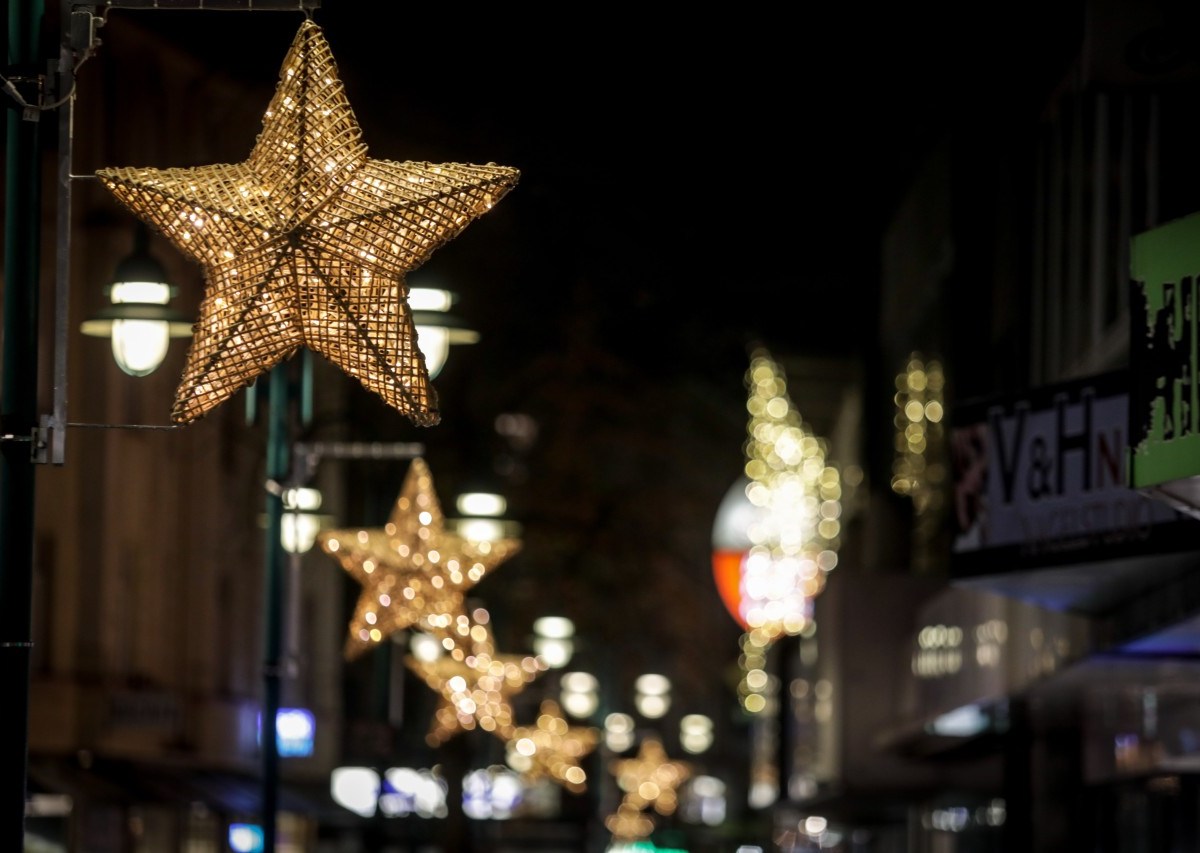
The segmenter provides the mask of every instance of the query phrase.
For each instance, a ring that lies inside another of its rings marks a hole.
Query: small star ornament
[[[189,424],[304,347],[320,353],[419,426],[437,425],[440,416],[410,309],[406,276],[516,186],[520,172],[505,166],[371,160],[321,28],[307,19],[301,26],[283,63],[280,79],[253,149],[245,162],[185,168],[111,168],[95,174],[123,205],[204,267],[205,293],[171,414],[174,423]]]
[[[535,657],[483,652],[466,656],[463,661],[445,655],[429,662],[410,656],[405,659],[405,664],[442,698],[426,738],[428,745],[436,747],[460,732],[481,728],[506,740],[510,738],[514,727],[513,710],[510,699],[546,669],[545,664]]]
[[[586,773],[581,766],[583,759],[594,750],[598,742],[598,732],[592,727],[572,727],[562,715],[560,706],[551,699],[542,701],[535,725],[515,727],[509,739],[509,765],[532,780],[548,777],[574,793],[582,793],[586,788]]]
[[[465,593],[492,570],[518,552],[522,544],[516,539],[477,542],[444,530],[444,520],[428,464],[420,457],[413,459],[388,522],[380,529],[326,530],[318,534],[317,544],[363,586],[351,622],[343,656],[351,661],[402,629],[415,627],[442,640],[444,647],[455,649],[461,660],[464,645],[473,652],[478,644],[471,636],[472,625],[466,613]]]
[[[644,813],[642,809],[628,802],[623,801],[618,807],[616,811],[605,818],[605,825],[615,840],[623,842],[631,842],[638,841],[648,838],[654,830],[654,821]]]
[[[647,738],[642,742],[637,756],[613,762],[612,771],[616,777],[618,785],[625,793],[623,803],[642,809],[653,806],[654,810],[665,816],[673,813],[677,806],[677,789],[692,773],[690,764],[669,760],[661,741],[654,738]]]

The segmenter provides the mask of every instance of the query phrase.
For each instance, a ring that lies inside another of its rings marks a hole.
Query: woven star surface
[[[434,635],[450,648],[477,651],[478,640],[472,638],[471,631],[487,640],[465,613],[465,593],[498,566],[521,550],[520,540],[474,541],[446,530],[431,471],[423,458],[413,458],[388,521],[384,528],[331,530],[319,532],[316,543],[363,586],[350,622],[343,654],[348,661],[356,658],[399,631],[412,627]]]
[[[552,700],[543,700],[535,726],[519,726],[514,728],[509,739],[512,749],[521,759],[524,775],[533,780],[548,776],[572,792],[580,793],[586,789],[586,773],[581,766],[583,759],[594,750],[598,742],[598,732],[592,727],[571,727],[563,716],[559,705]]]
[[[460,661],[446,655],[432,661],[424,661],[411,656],[405,658],[406,666],[424,680],[428,687],[439,693],[441,699],[426,739],[431,746],[437,746],[459,733],[479,727],[506,740],[510,738],[514,725],[510,699],[546,669],[545,664],[535,657],[528,656],[483,653],[469,656]]]
[[[291,45],[253,150],[245,162],[185,168],[107,168],[95,173],[122,204],[203,266],[206,289],[171,415],[176,424],[194,421],[304,346],[320,353],[419,426],[437,425],[440,416],[409,306],[405,277],[517,185],[519,171],[505,166],[371,159],[320,26],[305,20]]]

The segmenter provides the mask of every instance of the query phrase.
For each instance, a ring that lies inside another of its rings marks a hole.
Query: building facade
[[[1174,269],[1166,297],[1144,297],[1135,258],[1161,245],[1138,238],[1200,210],[1200,183],[1187,141],[1195,132],[1200,69],[1181,46],[1197,24],[1181,10],[1134,3],[1086,3],[1058,34],[1043,68],[1036,59],[996,71],[1007,88],[979,87],[948,119],[945,133],[917,169],[882,241],[878,349],[867,356],[863,448],[871,508],[853,528],[864,542],[817,603],[817,634],[784,650],[784,726],[797,729],[801,750],[783,753],[791,788],[775,811],[778,830],[794,849],[949,851],[1053,850],[1140,851],[1193,849],[1197,837],[1193,748],[1195,623],[1196,520],[1181,499],[1194,472],[1181,466],[1171,495],[1135,488],[1128,464],[1150,386],[1177,437],[1185,434],[1192,372],[1185,345],[1191,269],[1160,248],[1155,269]],[[875,584],[895,584],[914,600],[896,625],[882,628],[894,605],[863,591]],[[819,720],[808,690],[823,678],[834,704]],[[1159,334],[1146,325],[1146,303],[1169,330]],[[1165,342],[1182,363],[1160,369]]]

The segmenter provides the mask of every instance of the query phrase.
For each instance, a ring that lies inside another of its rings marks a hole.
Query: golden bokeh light
[[[579,793],[586,789],[586,774],[580,765],[583,759],[594,750],[599,741],[599,732],[591,727],[575,727],[568,724],[556,702],[548,699],[542,701],[536,725],[516,727],[511,734],[510,743],[517,752],[527,760],[522,767],[513,767],[532,780],[549,777],[570,791]]]
[[[446,655],[430,662],[407,656],[404,663],[442,698],[426,738],[430,746],[437,746],[460,732],[479,728],[508,741],[514,736],[514,718],[510,699],[545,671],[545,666],[533,656],[491,654],[489,638],[488,649],[458,660]]]

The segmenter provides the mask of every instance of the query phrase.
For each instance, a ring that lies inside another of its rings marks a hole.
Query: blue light
[[[313,755],[315,729],[315,717],[309,710],[300,708],[280,708],[276,717],[277,750],[280,757],[304,757]],[[260,712],[257,724],[257,743],[261,747],[262,717]]]
[[[260,826],[252,824],[234,823],[229,826],[228,840],[229,846],[233,853],[262,853],[264,846],[264,836]]]

